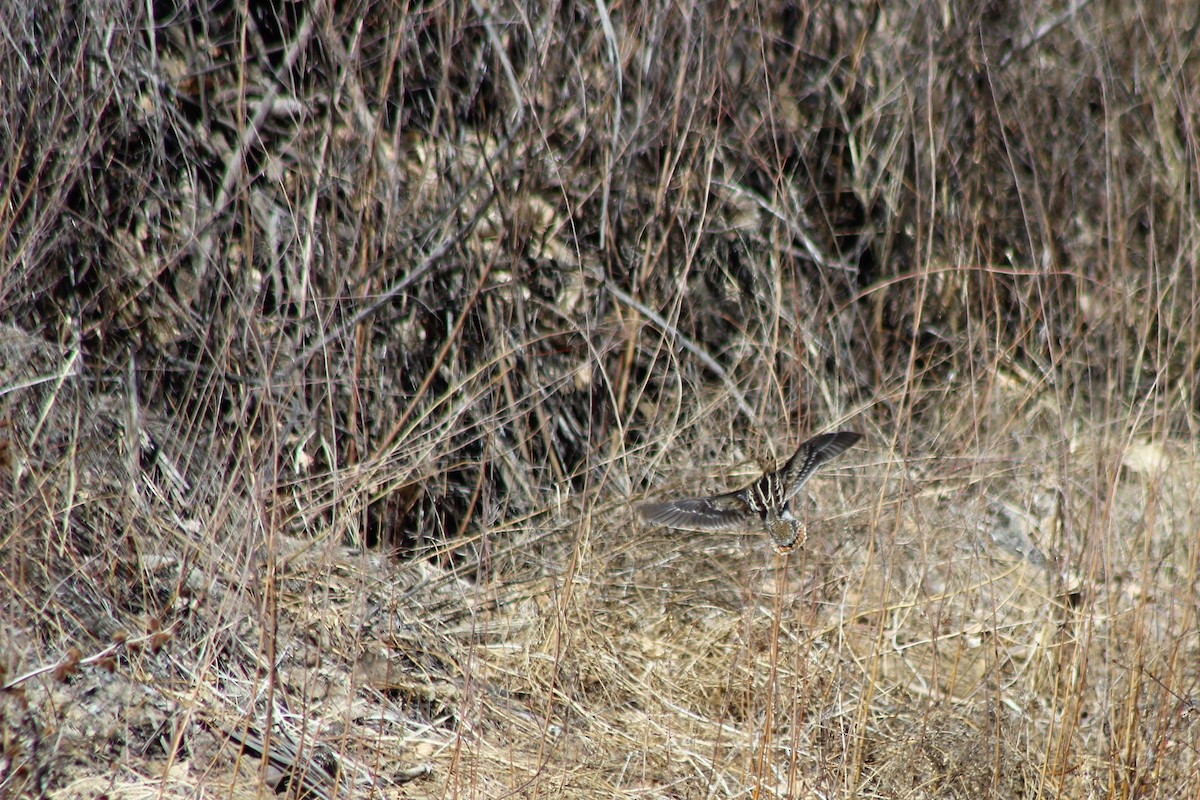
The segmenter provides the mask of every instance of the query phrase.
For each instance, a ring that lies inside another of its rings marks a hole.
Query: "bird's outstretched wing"
[[[861,433],[843,431],[816,436],[800,445],[796,452],[776,474],[781,478],[780,482],[785,489],[783,500],[784,504],[793,498],[817,469],[827,461],[842,453],[861,438]]]
[[[706,532],[713,531],[742,531],[758,519],[758,515],[753,514],[735,492],[713,496],[673,500],[668,502],[642,504],[639,509],[644,518],[652,523],[675,529]]]

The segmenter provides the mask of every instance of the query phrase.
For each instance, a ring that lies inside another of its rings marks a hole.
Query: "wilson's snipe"
[[[785,553],[804,543],[807,533],[805,525],[791,513],[790,503],[818,467],[847,449],[862,437],[859,433],[845,431],[817,436],[803,443],[782,468],[765,474],[748,486],[738,491],[712,496],[640,505],[641,514],[650,522],[673,528],[697,531],[742,531],[756,523],[761,523],[770,535],[778,552]]]

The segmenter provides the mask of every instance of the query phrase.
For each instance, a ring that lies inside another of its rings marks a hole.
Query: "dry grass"
[[[1200,791],[1197,368],[1199,359],[1197,11],[1179,3],[1145,15],[1135,3],[803,5],[246,4],[201,6],[90,1],[0,15],[0,371],[0,797],[304,797],[1185,797]],[[842,427],[867,437],[810,483],[808,545],[784,559],[760,536],[702,536],[649,528],[631,510],[638,499],[741,485],[808,433]]]

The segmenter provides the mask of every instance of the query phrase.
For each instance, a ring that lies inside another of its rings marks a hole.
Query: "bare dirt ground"
[[[1137,4],[686,4],[84,3],[0,11],[0,650],[0,797],[108,798],[595,797],[1176,798],[1200,795],[1198,451],[1200,11],[1182,2],[1146,12]],[[814,432],[847,429],[865,438],[816,474],[795,507],[810,529],[805,546],[780,556],[764,534],[693,534],[647,525],[637,503],[742,487]]]

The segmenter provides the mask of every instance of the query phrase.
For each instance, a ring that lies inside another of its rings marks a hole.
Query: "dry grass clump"
[[[1196,392],[1198,356],[1196,15],[1181,5],[1149,14],[1132,3],[833,5],[216,4],[90,2],[0,10],[0,311],[0,796],[568,796],[1182,797],[1200,789]],[[812,531],[805,548],[779,558],[763,536],[704,536],[649,528],[634,513],[638,500],[740,487],[811,431],[861,430],[865,441],[821,471],[797,506]]]

